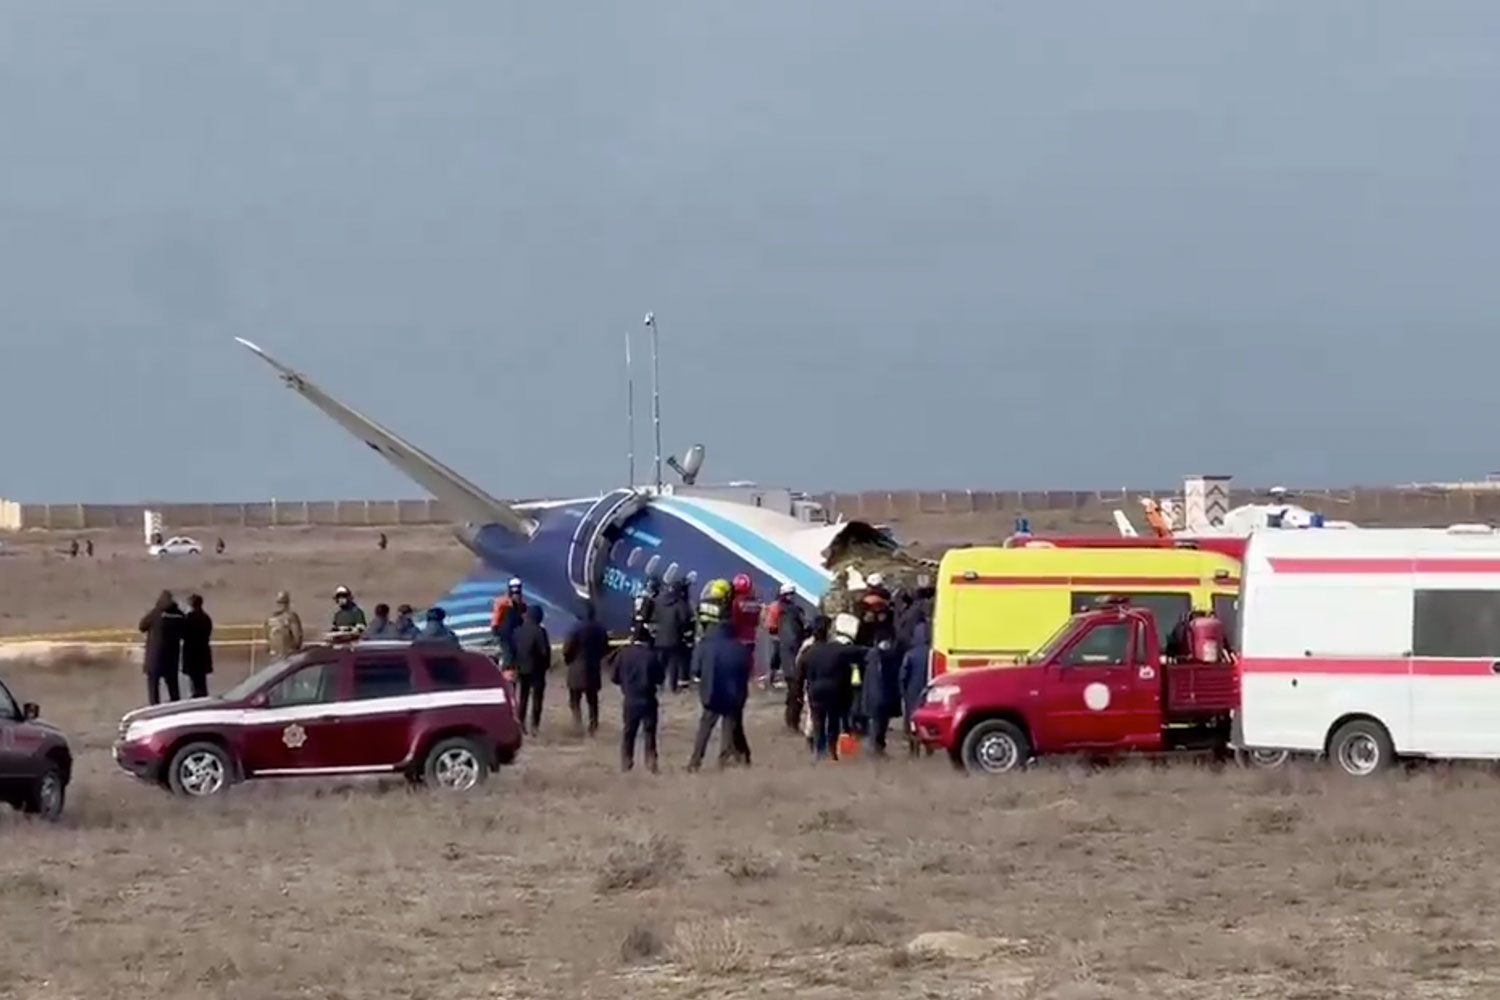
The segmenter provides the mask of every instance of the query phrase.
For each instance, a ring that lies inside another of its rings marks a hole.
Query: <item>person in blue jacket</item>
[[[888,728],[891,719],[903,716],[904,689],[901,672],[904,658],[893,637],[888,635],[878,639],[875,646],[866,655],[862,679],[863,708],[868,728],[867,738],[874,754],[883,757],[886,753]]]
[[[702,711],[692,753],[686,769],[696,772],[701,766],[713,729],[722,721],[720,766],[737,761],[749,766],[751,753],[744,731],[743,715],[748,696],[753,660],[749,647],[737,639],[732,622],[720,621],[709,630],[695,648],[693,659],[694,672],[700,676],[699,688]]]
[[[911,626],[911,644],[902,658],[900,673],[900,686],[902,694],[904,723],[907,735],[909,753],[914,757],[920,752],[921,746],[911,733],[912,715],[919,705],[928,681],[928,667],[930,648],[930,627],[924,612],[917,611],[918,618]]]
[[[456,646],[460,645],[458,637],[445,623],[445,610],[440,607],[433,607],[427,611],[427,625],[414,640],[426,643],[436,642]]]

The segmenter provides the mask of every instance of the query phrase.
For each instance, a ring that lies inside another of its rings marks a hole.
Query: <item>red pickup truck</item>
[[[1018,665],[965,671],[943,675],[928,686],[911,722],[916,737],[925,746],[947,750],[956,764],[973,773],[1000,774],[1020,768],[1036,755],[1079,754],[1095,756],[1189,750],[1228,755],[1232,715],[1238,704],[1238,676],[1235,664],[1225,654],[1216,662],[1184,662],[1162,657],[1150,611],[1121,604],[1074,615],[1049,641]]]

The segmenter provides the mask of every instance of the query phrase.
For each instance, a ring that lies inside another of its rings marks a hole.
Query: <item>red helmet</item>
[[[735,576],[732,581],[732,587],[735,593],[742,594],[748,593],[751,589],[751,579],[747,574],[741,573]]]

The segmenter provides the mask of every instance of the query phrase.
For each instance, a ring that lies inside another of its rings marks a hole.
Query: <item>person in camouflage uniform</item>
[[[290,598],[288,593],[284,591],[277,594],[276,609],[266,622],[270,659],[274,661],[287,657],[302,648],[304,635],[300,617],[290,606]]]

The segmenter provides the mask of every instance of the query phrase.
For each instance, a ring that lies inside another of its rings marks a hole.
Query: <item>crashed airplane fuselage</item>
[[[580,615],[585,600],[591,600],[602,623],[615,635],[629,631],[635,598],[652,575],[666,584],[685,578],[694,592],[709,580],[746,573],[763,599],[790,583],[809,612],[816,608],[833,581],[828,563],[846,543],[878,544],[883,535],[864,522],[812,525],[776,510],[678,491],[622,488],[594,497],[515,504],[497,500],[429,455],[336,400],[304,376],[271,357],[253,343],[239,341],[278,371],[283,382],[467,521],[455,529],[459,539],[480,561],[475,570],[433,603],[445,609],[448,623],[467,644],[488,638],[491,608],[513,576],[523,581],[528,599],[546,608],[545,623],[557,637]],[[402,595],[379,595],[392,603]]]

